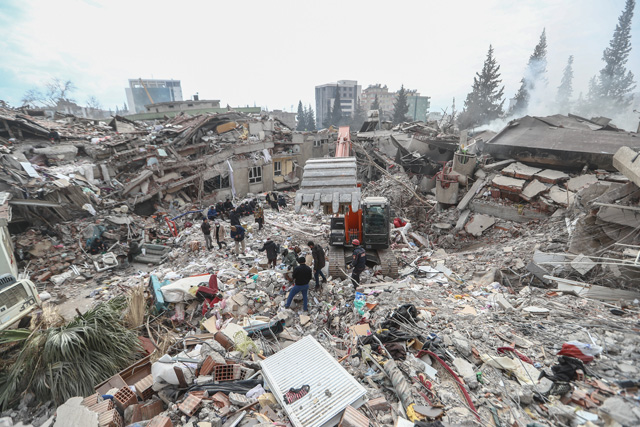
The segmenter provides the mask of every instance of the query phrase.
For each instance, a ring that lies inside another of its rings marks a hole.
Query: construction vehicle
[[[389,202],[385,197],[368,197],[361,200],[361,188],[357,181],[357,165],[355,157],[350,156],[352,150],[349,127],[339,127],[335,158],[311,159],[306,162],[300,187],[296,194],[295,205],[296,212],[299,212],[303,204],[312,204],[316,214],[322,208],[323,212],[332,214],[329,248],[329,274],[334,277],[347,278],[347,267],[351,262],[353,250],[353,240],[359,240],[367,255],[367,263],[381,266],[381,274],[394,278],[398,276],[397,259],[390,248],[390,226],[391,218]]]
[[[11,209],[9,205],[10,193],[0,192],[0,237],[2,241],[0,245],[0,331],[1,331],[20,321],[20,326],[27,326],[29,320],[26,316],[42,304],[35,284],[27,278],[19,279],[17,263],[14,253],[13,244],[8,229],[8,224],[11,219]]]

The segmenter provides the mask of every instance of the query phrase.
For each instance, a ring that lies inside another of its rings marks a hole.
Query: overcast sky
[[[51,77],[73,80],[78,89],[72,96],[83,105],[89,96],[96,96],[107,109],[125,104],[125,88],[128,78],[171,78],[181,80],[185,100],[198,91],[201,99],[221,99],[222,105],[241,106],[250,105],[289,110],[300,100],[315,106],[314,85],[352,78],[364,86],[381,82],[396,91],[402,84],[432,98],[432,112],[450,106],[453,96],[460,110],[475,73],[481,69],[489,44],[493,44],[508,98],[516,92],[527,61],[545,26],[547,31],[549,86],[555,91],[569,55],[575,55],[575,96],[586,89],[588,80],[602,68],[602,51],[609,43],[625,0],[594,0],[344,1],[245,1],[31,0],[0,0],[0,97],[16,107],[27,88],[40,87]],[[633,21],[631,57],[627,67],[640,79],[640,11],[638,5]]]

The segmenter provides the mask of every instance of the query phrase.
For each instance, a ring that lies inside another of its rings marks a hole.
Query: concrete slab
[[[549,215],[532,209],[526,206],[518,208],[518,207],[507,205],[500,205],[488,202],[483,202],[475,200],[470,203],[470,210],[476,213],[491,215],[505,220],[525,223],[534,220],[548,219]]]
[[[572,205],[575,197],[575,193],[563,189],[555,185],[549,190],[549,197],[553,202],[562,206],[568,207],[568,206]]]
[[[563,172],[551,169],[546,169],[534,174],[534,178],[536,178],[542,182],[554,184],[558,182],[563,181],[569,179],[569,175]]]
[[[481,236],[484,231],[489,228],[495,224],[495,218],[487,215],[480,214],[476,214],[467,224],[465,228],[467,232],[477,237]]]
[[[498,188],[503,190],[515,192],[520,193],[526,183],[526,180],[507,177],[498,175],[492,181],[492,185]]]
[[[524,200],[530,201],[537,196],[542,193],[548,190],[547,186],[536,179],[535,179],[525,186],[523,191],[520,195]]]
[[[454,229],[457,231],[462,230],[467,222],[469,218],[471,211],[469,210],[465,210],[461,212],[461,213]]]
[[[567,183],[567,187],[569,191],[576,192],[584,188],[586,188],[598,182],[597,176],[594,174],[587,174],[571,178]]]
[[[579,274],[584,275],[597,265],[591,259],[587,257],[582,254],[580,254],[571,261],[571,267],[579,273]]]
[[[623,146],[614,154],[613,161],[613,166],[638,186],[640,186],[640,155],[629,147]]]
[[[88,408],[82,405],[83,397],[73,397],[68,400],[62,405],[57,408],[56,413],[56,421],[53,427],[98,427],[98,414],[89,410]]]
[[[537,173],[542,171],[542,169],[529,166],[519,162],[517,162],[508,166],[502,170],[502,174],[505,175],[517,178],[529,180]]]

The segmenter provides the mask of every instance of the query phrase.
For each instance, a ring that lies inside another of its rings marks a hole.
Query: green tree
[[[309,131],[316,131],[315,114],[315,113],[311,105],[310,104],[306,112],[306,129]]]
[[[562,113],[568,113],[570,105],[570,100],[573,93],[572,83],[573,79],[573,62],[574,56],[569,56],[567,64],[564,70],[560,85],[557,93],[556,102]]]
[[[600,71],[598,80],[597,91],[597,96],[601,104],[605,104],[605,108],[611,110],[623,108],[629,108],[632,102],[632,96],[628,95],[635,89],[634,74],[625,67],[628,60],[631,49],[631,25],[635,4],[635,0],[626,0],[625,8],[620,16],[613,35],[608,47],[604,50],[602,59],[605,63],[605,67]]]
[[[370,109],[373,110],[380,110],[380,105],[378,95],[376,94],[373,102],[371,105]]]
[[[359,97],[355,103],[354,113],[353,117],[351,121],[350,127],[352,131],[359,131],[362,127],[366,118],[366,113],[363,109]]]
[[[306,127],[306,114],[305,114],[301,100],[300,99],[298,106],[296,120],[297,118],[297,122],[296,131],[304,131]]]
[[[332,113],[333,115],[332,109],[330,103],[327,108],[327,111],[324,118],[322,125],[325,128],[329,128],[332,124]]]
[[[342,112],[341,102],[340,89],[338,85],[336,85],[336,94],[334,100],[333,110],[331,116],[331,124],[337,127],[341,126],[344,122],[343,111]]]
[[[547,52],[546,29],[543,29],[539,42],[535,47],[533,53],[530,57],[525,71],[525,75],[521,81],[521,86],[515,97],[516,102],[512,112],[515,114],[521,114],[526,110],[531,100],[531,96],[542,86],[547,86],[546,73],[547,61],[546,56]]]
[[[398,124],[406,121],[407,114],[409,109],[406,91],[403,84],[398,92],[396,100],[394,104],[394,108],[392,120],[393,124]]]
[[[481,73],[476,73],[472,87],[472,91],[468,94],[465,101],[463,110],[458,117],[458,122],[460,129],[466,129],[480,125],[486,124],[499,117],[503,114],[504,94],[504,86],[500,87],[501,80],[499,72],[500,68],[494,56],[494,51],[491,45],[490,46]]]

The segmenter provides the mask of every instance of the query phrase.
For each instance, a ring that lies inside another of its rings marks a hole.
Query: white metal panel
[[[340,415],[349,404],[355,408],[363,405],[366,389],[352,376],[311,336],[307,335],[299,341],[260,362],[263,374],[268,387],[285,410],[292,424],[297,427],[316,427],[337,425]],[[283,396],[290,388],[299,388],[304,385],[310,385],[309,394],[289,405],[284,401]]]

